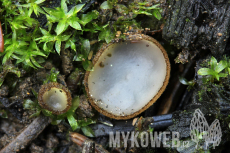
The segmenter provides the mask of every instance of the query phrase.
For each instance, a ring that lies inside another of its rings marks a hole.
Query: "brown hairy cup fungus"
[[[170,75],[170,64],[167,53],[161,45],[153,38],[142,34],[137,34],[133,35],[130,35],[126,41],[120,42],[115,42],[104,45],[97,53],[93,61],[94,67],[94,71],[86,72],[84,82],[85,80],[85,87],[91,104],[101,113],[109,117],[116,119],[129,119],[139,114],[144,111],[154,103],[161,95],[167,86]]]
[[[41,107],[50,111],[54,114],[61,114],[67,112],[71,106],[72,102],[72,98],[70,92],[67,88],[60,84],[55,82],[51,82],[53,83],[49,83],[44,85],[43,84],[39,91],[38,98],[39,103]]]

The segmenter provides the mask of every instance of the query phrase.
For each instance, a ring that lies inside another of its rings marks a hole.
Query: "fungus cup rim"
[[[64,86],[63,85],[56,82],[52,82],[41,86],[40,91],[39,89],[38,99],[39,105],[43,108],[47,110],[52,112],[52,114],[54,114],[59,115],[64,113],[68,111],[70,108],[72,104],[72,99],[70,91]],[[65,92],[67,99],[67,103],[66,108],[62,110],[63,111],[54,110],[43,101],[43,97],[44,93],[51,89],[52,88],[57,88],[63,90]]]
[[[88,80],[89,75],[91,71],[86,71],[84,79],[84,83],[86,92],[88,97],[91,104],[97,111],[106,116],[115,119],[120,120],[124,120],[132,118],[138,115],[143,112],[147,109],[154,103],[156,102],[156,101],[162,94],[166,88],[167,85],[169,81],[170,75],[170,69],[171,71],[170,63],[167,52],[165,50],[159,42],[153,38],[149,36],[142,34],[132,34],[134,35],[129,35],[129,37],[124,41],[130,41],[143,40],[147,40],[155,44],[161,51],[162,52],[165,59],[166,67],[166,75],[162,86],[156,95],[143,107],[138,111],[133,113],[133,114],[122,116],[112,114],[101,108],[95,103],[93,97],[92,99],[89,93]],[[106,51],[107,48],[116,43],[120,43],[118,42],[113,41],[108,44],[104,44],[96,54],[92,62],[94,66],[96,66],[95,65],[104,51]]]

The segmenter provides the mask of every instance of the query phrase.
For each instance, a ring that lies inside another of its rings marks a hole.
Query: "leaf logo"
[[[194,141],[196,144],[196,148],[197,148],[199,143],[201,139],[204,139],[206,144],[206,150],[209,143],[212,143],[213,145],[214,150],[216,145],[217,146],[220,144],[222,135],[220,124],[218,119],[215,119],[209,128],[209,126],[206,120],[206,119],[203,114],[200,110],[201,109],[196,109],[193,115],[193,117],[191,121],[190,128],[190,134],[192,141]]]

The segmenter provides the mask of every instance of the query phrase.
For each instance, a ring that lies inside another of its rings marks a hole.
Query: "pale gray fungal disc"
[[[54,87],[55,88],[51,88],[50,90],[43,94],[43,101],[46,101],[47,105],[53,109],[54,110],[58,111],[62,111],[66,108],[67,104],[67,97],[66,93],[62,90]]]
[[[60,114],[64,113],[68,111],[72,104],[72,99],[70,91],[67,88],[60,84],[55,82],[53,82],[41,86],[38,96],[38,100],[41,107],[50,111],[54,114]]]
[[[86,87],[91,104],[101,113],[112,118],[119,119],[127,119],[136,116],[145,110],[157,100],[164,90],[168,82],[170,71],[170,66],[167,54],[161,45],[154,39],[145,35],[140,35],[136,41],[129,40],[124,42],[115,43],[111,43],[103,47],[97,54],[93,62],[94,64],[94,71],[90,72],[87,72],[85,77]]]

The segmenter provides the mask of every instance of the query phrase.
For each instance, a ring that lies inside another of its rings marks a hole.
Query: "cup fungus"
[[[54,82],[43,85],[39,91],[38,100],[41,107],[50,111],[54,114],[61,114],[67,112],[71,106],[72,102],[72,98],[70,93],[69,90],[59,83]]]
[[[129,119],[141,113],[153,104],[161,95],[167,86],[170,75],[170,63],[166,52],[162,46],[154,39],[146,35],[135,34],[137,35],[130,35],[126,41],[120,42],[113,42],[105,45],[98,51],[93,60],[94,67],[94,71],[86,72],[84,82],[85,80],[85,87],[90,101],[97,111],[111,118],[118,119]]]

